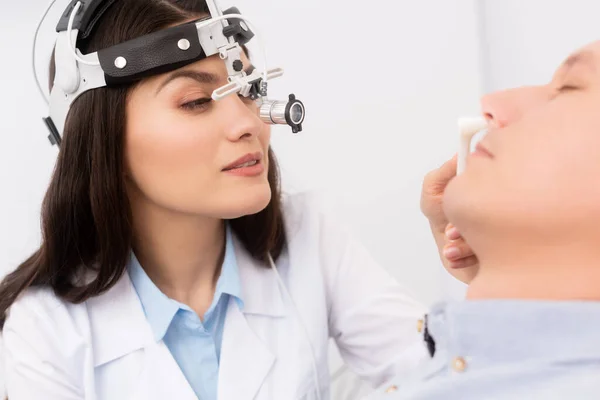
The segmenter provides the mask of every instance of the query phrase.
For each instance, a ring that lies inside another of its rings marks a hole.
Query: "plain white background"
[[[451,156],[456,148],[456,117],[478,112],[478,100],[482,92],[547,81],[560,61],[578,47],[598,38],[599,3],[595,0],[433,0],[411,1],[373,0],[363,3],[340,0],[240,0],[221,2],[222,9],[235,4],[257,25],[267,49],[270,67],[284,66],[287,75],[270,84],[271,92],[283,97],[292,91],[306,103],[308,114],[304,132],[295,136],[286,128],[276,128],[272,140],[283,170],[284,187],[287,191],[316,190],[324,195],[332,209],[345,220],[371,251],[375,258],[427,305],[446,296],[460,297],[462,287],[453,283],[442,269],[426,221],[419,213],[419,195],[423,175]],[[30,0],[0,5],[0,51],[4,58],[0,68],[0,113],[3,133],[0,157],[0,276],[10,271],[39,244],[39,208],[58,150],[50,147],[41,118],[48,113],[35,87],[30,66],[30,46],[37,21],[48,1]],[[38,69],[45,75],[57,16],[68,2],[60,0],[41,34]]]

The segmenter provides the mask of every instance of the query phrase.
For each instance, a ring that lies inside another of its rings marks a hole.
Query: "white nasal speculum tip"
[[[466,161],[470,151],[471,142],[475,134],[487,128],[488,124],[487,120],[483,117],[473,117],[469,118],[459,118],[458,122],[459,130],[459,144],[457,168],[457,174],[461,174],[464,170],[466,165]]]

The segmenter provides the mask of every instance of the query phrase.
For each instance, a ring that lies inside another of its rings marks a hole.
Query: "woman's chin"
[[[259,213],[265,209],[269,204],[271,200],[271,192],[270,188],[267,184],[265,188],[258,190],[258,188],[250,190],[234,198],[230,198],[227,202],[227,208],[224,212],[223,219],[234,219]]]

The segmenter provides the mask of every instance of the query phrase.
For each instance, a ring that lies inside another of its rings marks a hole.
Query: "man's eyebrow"
[[[216,75],[208,72],[202,71],[191,70],[178,70],[170,74],[159,86],[156,91],[156,95],[166,86],[173,81],[180,78],[185,78],[194,80],[200,84],[215,85],[220,81],[220,78]],[[255,69],[254,65],[251,65],[245,69],[246,74],[251,74]]]
[[[567,70],[571,69],[576,65],[585,65],[593,70],[597,70],[596,69],[595,55],[590,51],[582,51],[576,54],[569,56],[565,62],[564,62],[562,67]]]

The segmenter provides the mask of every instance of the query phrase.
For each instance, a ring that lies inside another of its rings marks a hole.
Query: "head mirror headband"
[[[53,144],[60,145],[66,118],[72,104],[81,94],[89,90],[131,83],[147,77],[175,70],[214,55],[219,55],[226,65],[229,83],[213,92],[212,99],[219,100],[234,93],[256,100],[260,106],[260,119],[267,124],[288,124],[294,133],[301,132],[305,114],[304,104],[292,94],[287,101],[267,100],[267,82],[284,74],[281,68],[266,70],[266,62],[262,73],[255,69],[251,72],[244,71],[241,59],[242,46],[249,42],[255,35],[248,20],[234,7],[221,13],[214,0],[206,0],[211,16],[139,37],[93,53],[83,55],[77,48],[78,40],[87,39],[102,16],[117,0],[73,0],[63,14],[57,26],[58,37],[55,49],[55,60],[56,72],[54,84],[49,100],[50,116],[44,120],[50,132],[49,140]],[[33,53],[33,63],[35,67],[35,47],[37,36],[36,32]],[[47,9],[43,19],[56,0]]]

